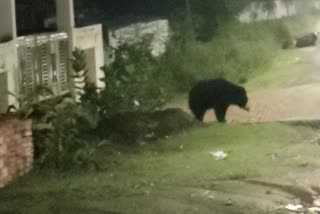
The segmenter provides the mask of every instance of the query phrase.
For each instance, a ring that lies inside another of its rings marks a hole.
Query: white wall
[[[133,24],[120,28],[113,29],[109,29],[108,35],[109,39],[109,45],[115,48],[121,43],[126,42],[130,43],[135,42],[142,38],[146,35],[153,35],[153,39],[151,42],[151,52],[154,56],[158,56],[165,52],[167,42],[169,38],[169,25],[168,20],[164,19],[160,19],[155,21],[145,22],[141,22]]]
[[[4,37],[8,37],[15,38],[17,33],[16,32],[16,24],[15,5],[15,0],[0,0],[0,40]]]
[[[9,42],[0,44],[0,73],[5,72],[7,72],[7,83],[8,87],[7,91],[9,91],[18,95],[19,93],[19,85],[16,83],[19,83],[18,70],[18,64],[17,55],[16,44],[15,40]],[[8,97],[9,105],[14,104],[16,104],[16,99],[12,96],[7,95]],[[7,93],[2,91],[3,95]]]
[[[81,50],[92,49],[93,47],[95,54],[95,62],[91,62],[96,64],[95,66],[96,70],[96,83],[98,87],[102,87],[104,86],[100,79],[104,77],[103,73],[100,69],[104,64],[104,52],[102,27],[101,23],[97,25],[93,25],[80,28],[75,28],[73,31],[73,47],[83,49]]]

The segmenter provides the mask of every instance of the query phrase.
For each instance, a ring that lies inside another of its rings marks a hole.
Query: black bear
[[[219,122],[225,122],[225,117],[227,109],[231,105],[237,105],[241,108],[249,111],[249,107],[247,106],[248,100],[246,90],[242,87],[234,84],[224,79],[213,79],[211,80],[204,80],[200,81],[193,87],[189,93],[189,107],[194,115],[198,120],[202,121],[206,111],[209,109],[213,109],[215,113],[216,117]]]

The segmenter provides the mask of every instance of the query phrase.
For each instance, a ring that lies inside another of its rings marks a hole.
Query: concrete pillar
[[[0,41],[5,40],[10,40],[16,38],[17,35],[16,24],[15,3],[15,0],[0,0]]]
[[[68,35],[68,47],[69,51],[68,55],[70,60],[72,57],[72,51],[73,51],[75,47],[74,40],[74,35],[75,29],[74,31],[75,26],[74,11],[74,4],[73,0],[56,0],[56,7],[57,15],[56,13],[57,21],[57,25],[58,31],[62,32],[66,32]],[[72,66],[70,62],[69,65],[69,72],[67,73],[69,86],[69,90],[74,93],[74,84],[72,76],[73,72]]]
[[[75,24],[74,17],[74,5],[73,0],[56,0],[57,19],[57,26],[59,31],[69,32],[70,31],[74,28]]]

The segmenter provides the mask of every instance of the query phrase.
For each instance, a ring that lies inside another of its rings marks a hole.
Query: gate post
[[[68,35],[68,56],[69,60],[68,65],[68,73],[67,71],[68,78],[69,88],[73,95],[74,93],[73,81],[72,77],[73,71],[71,61],[72,57],[72,53],[75,47],[74,46],[74,29],[75,25],[74,14],[74,4],[73,0],[56,0],[57,18],[57,23],[58,31],[62,32],[66,32]]]
[[[1,40],[5,40],[7,39],[9,41],[16,38],[17,36],[16,23],[15,4],[15,0],[1,0],[0,3],[0,42]]]

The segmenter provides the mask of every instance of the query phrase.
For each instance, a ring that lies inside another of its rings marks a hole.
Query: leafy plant
[[[99,120],[96,103],[91,101],[97,99],[97,91],[95,86],[90,83],[87,77],[87,72],[84,52],[76,48],[73,57],[72,64],[75,71],[74,79],[75,84],[80,84],[78,90],[73,98],[67,97],[56,97],[48,88],[41,86],[37,86],[34,91],[22,94],[18,96],[11,93],[18,100],[19,104],[18,112],[22,118],[33,118],[33,133],[35,145],[35,154],[36,162],[42,167],[63,170],[78,169],[92,166],[98,170],[98,165],[95,161],[95,153],[98,147],[104,145],[99,138],[96,137],[93,132],[96,128]],[[80,97],[80,101],[76,103],[74,99],[76,96]],[[41,98],[51,98],[44,100]]]
[[[76,49],[73,53],[72,65],[74,72],[74,82],[76,91],[75,92],[74,97],[80,97],[79,102],[62,102],[55,106],[55,118],[50,123],[53,129],[40,129],[37,136],[39,143],[43,144],[41,154],[38,159],[41,165],[67,170],[77,168],[83,168],[92,165],[97,169],[98,165],[94,159],[97,148],[103,145],[93,132],[96,128],[99,120],[97,108],[97,102],[91,102],[98,99],[97,89],[94,84],[90,82],[87,75],[88,71],[86,66],[84,50]]]
[[[31,114],[35,112],[37,107],[38,108],[47,108],[51,109],[51,107],[44,104],[42,105],[39,104],[42,99],[46,97],[54,95],[54,94],[51,89],[42,85],[37,85],[34,90],[25,92],[20,94],[16,94],[11,92],[7,92],[16,99],[18,103],[19,107],[17,112],[19,116],[23,118],[27,118],[31,116]]]
[[[83,103],[90,103],[95,104],[97,107],[99,103],[98,98],[98,89],[95,84],[96,83],[91,82],[88,76],[88,71],[85,58],[85,53],[82,49],[76,48],[73,52],[72,65],[74,73],[73,77],[74,89],[75,89],[74,94],[75,97],[79,97],[80,102]]]
[[[76,169],[83,169],[86,167],[93,166],[98,169],[98,165],[95,161],[95,153],[100,146],[105,144],[101,143],[100,139],[93,135],[93,131],[97,126],[98,118],[88,106],[84,106],[71,103],[65,103],[63,107],[58,110],[56,119],[52,123],[52,130],[42,132],[42,138],[40,131],[38,137],[42,140],[42,144],[44,145],[42,153],[38,159],[40,164],[43,166],[65,170]]]
[[[266,21],[262,23],[257,23],[243,24],[233,21],[225,22],[215,29],[215,35],[209,41],[203,42],[195,40],[189,40],[183,44],[184,30],[176,29],[174,36],[167,47],[167,52],[162,58],[160,63],[163,70],[162,74],[168,72],[172,73],[171,80],[176,87],[175,91],[184,93],[190,89],[194,83],[202,79],[206,79],[222,77],[241,84],[246,83],[249,79],[254,77],[269,69],[272,64],[274,57],[280,49],[282,41],[287,38],[290,33],[288,26],[292,26],[293,18],[287,19]]]
[[[106,78],[103,79],[106,87],[100,92],[101,104],[101,108],[102,112],[105,117],[121,112],[140,110],[151,111],[163,105],[170,95],[170,91],[168,89],[166,80],[162,78],[159,68],[160,66],[159,61],[151,55],[149,48],[149,42],[144,39],[133,44],[122,43],[118,48],[113,50],[113,60],[110,64],[103,67],[102,69]]]

